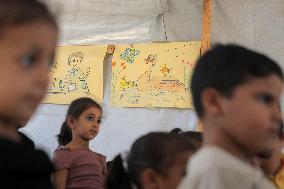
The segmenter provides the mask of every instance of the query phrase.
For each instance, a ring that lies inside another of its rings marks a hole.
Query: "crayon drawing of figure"
[[[68,58],[68,66],[70,66],[70,69],[68,70],[67,77],[69,81],[67,86],[68,92],[76,91],[78,92],[82,92],[86,94],[90,94],[90,93],[87,81],[86,80],[88,77],[90,73],[90,67],[89,67],[85,70],[83,70],[83,66],[84,54],[80,52],[75,52],[77,53],[72,53]]]

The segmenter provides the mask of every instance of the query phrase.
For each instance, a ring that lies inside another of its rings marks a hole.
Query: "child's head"
[[[183,131],[179,128],[175,128],[171,130],[170,133],[180,134],[186,136],[194,146],[194,151],[196,151],[201,147],[202,143],[202,133],[197,131]]]
[[[219,140],[219,144],[225,141],[229,148],[234,147],[240,149],[245,153],[254,154],[266,151],[271,151],[271,145],[275,142],[278,131],[278,124],[281,119],[280,105],[279,100],[282,89],[283,79],[283,74],[280,67],[274,61],[263,55],[258,53],[236,45],[217,45],[202,56],[198,61],[193,74],[191,86],[194,106],[198,115],[204,123],[205,131],[210,130],[211,136],[215,136]]]
[[[0,121],[14,124],[19,121],[27,121],[30,117],[42,99],[45,94],[48,83],[48,69],[52,62],[54,55],[54,51],[57,40],[57,25],[55,20],[45,5],[35,0],[1,0],[0,3],[0,92]]]
[[[100,127],[102,113],[102,109],[100,105],[90,98],[83,97],[85,98],[80,98],[73,101],[70,105],[68,110],[66,119],[62,125],[60,132],[58,136],[58,141],[59,145],[63,145],[64,146],[70,142],[74,137],[78,137],[81,139],[89,141],[90,140],[94,138],[98,134]]]
[[[115,188],[118,189],[131,189],[133,184],[140,189],[146,188],[149,189],[153,188],[168,189],[175,189],[185,174],[187,160],[193,152],[194,147],[185,136],[170,133],[154,132],[141,137],[133,144],[129,153],[126,158],[122,158],[120,154],[114,158],[109,175],[107,179],[106,186],[109,189]]]

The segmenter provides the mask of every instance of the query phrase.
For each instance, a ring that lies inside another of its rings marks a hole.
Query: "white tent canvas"
[[[60,44],[68,45],[122,43],[135,43],[157,41],[180,41],[201,40],[202,0],[123,0],[119,1],[109,0],[67,0],[53,0],[48,2],[54,10],[59,13],[59,18],[61,30]],[[264,52],[280,63],[284,68],[284,0],[272,0],[268,1],[260,0],[240,0],[236,1],[228,0],[215,0],[212,9],[212,42],[236,43]],[[104,116],[99,135],[91,143],[92,149],[107,156],[108,160],[112,159],[116,154],[128,150],[133,141],[139,136],[150,131],[168,131],[175,127],[179,127],[184,130],[195,130],[197,119],[194,111],[190,109],[158,108],[149,109],[141,108],[118,108],[110,107],[109,103],[111,72],[111,55],[105,58],[104,69],[104,101],[102,105],[104,110]],[[67,106],[59,105],[41,105],[33,117],[23,131],[33,139],[36,145],[43,148],[52,156],[52,153],[57,146],[56,136],[65,117]]]

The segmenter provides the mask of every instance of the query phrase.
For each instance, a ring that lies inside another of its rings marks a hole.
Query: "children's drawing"
[[[169,68],[167,64],[164,64],[160,65],[160,74],[155,71],[157,62],[156,58],[151,60],[150,63],[147,61],[150,57],[157,57],[157,55],[150,54],[146,60],[145,58],[145,61],[147,65],[149,63],[149,67],[148,68],[143,74],[139,76],[137,80],[137,84],[138,90],[143,91],[151,91],[155,90],[166,91],[176,92],[181,91],[185,91],[186,89],[184,83],[183,83],[176,78],[172,76],[170,76],[170,72],[173,68]]]
[[[90,97],[95,99],[100,102],[102,102],[103,96],[102,80],[103,76],[103,61],[106,51],[106,46],[68,46],[64,47],[58,47],[56,50],[56,56],[55,63],[50,71],[50,83],[49,87],[47,91],[47,96],[43,103],[68,104],[75,99],[84,96]]]
[[[129,45],[117,45],[116,50],[113,56],[112,69],[112,92],[110,100],[112,105],[122,107],[168,107],[191,108],[192,106],[191,97],[189,89],[189,84],[193,67],[200,54],[200,41],[195,41],[193,42],[182,42],[160,43]],[[132,52],[131,61],[123,56],[121,55],[126,52]],[[134,55],[134,52],[139,52]]]
[[[86,80],[88,77],[90,73],[90,66],[87,66],[85,70],[82,69],[83,66],[82,66],[84,58],[84,54],[81,52],[75,52],[77,53],[72,53],[68,58],[68,65],[70,66],[68,72],[67,78],[69,79],[68,88],[68,92],[70,92],[76,90],[86,94],[90,94],[89,87],[88,89],[88,84]]]
[[[140,52],[140,51],[133,48],[126,48],[124,52],[120,55],[120,58],[124,60],[128,63],[133,63],[135,58]]]

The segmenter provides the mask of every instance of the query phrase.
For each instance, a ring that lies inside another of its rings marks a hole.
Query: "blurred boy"
[[[282,89],[283,81],[283,74],[280,68],[274,61],[263,55],[236,45],[217,45],[202,56],[199,60],[193,74],[191,87],[195,109],[204,126],[204,135],[203,147],[192,158],[187,168],[188,175],[181,185],[181,189],[191,188],[198,189],[241,189],[258,189],[262,188],[269,189],[274,187],[259,170],[251,166],[247,160],[259,154],[271,154],[273,150],[273,145],[277,139],[279,123],[281,119],[279,100]]]

